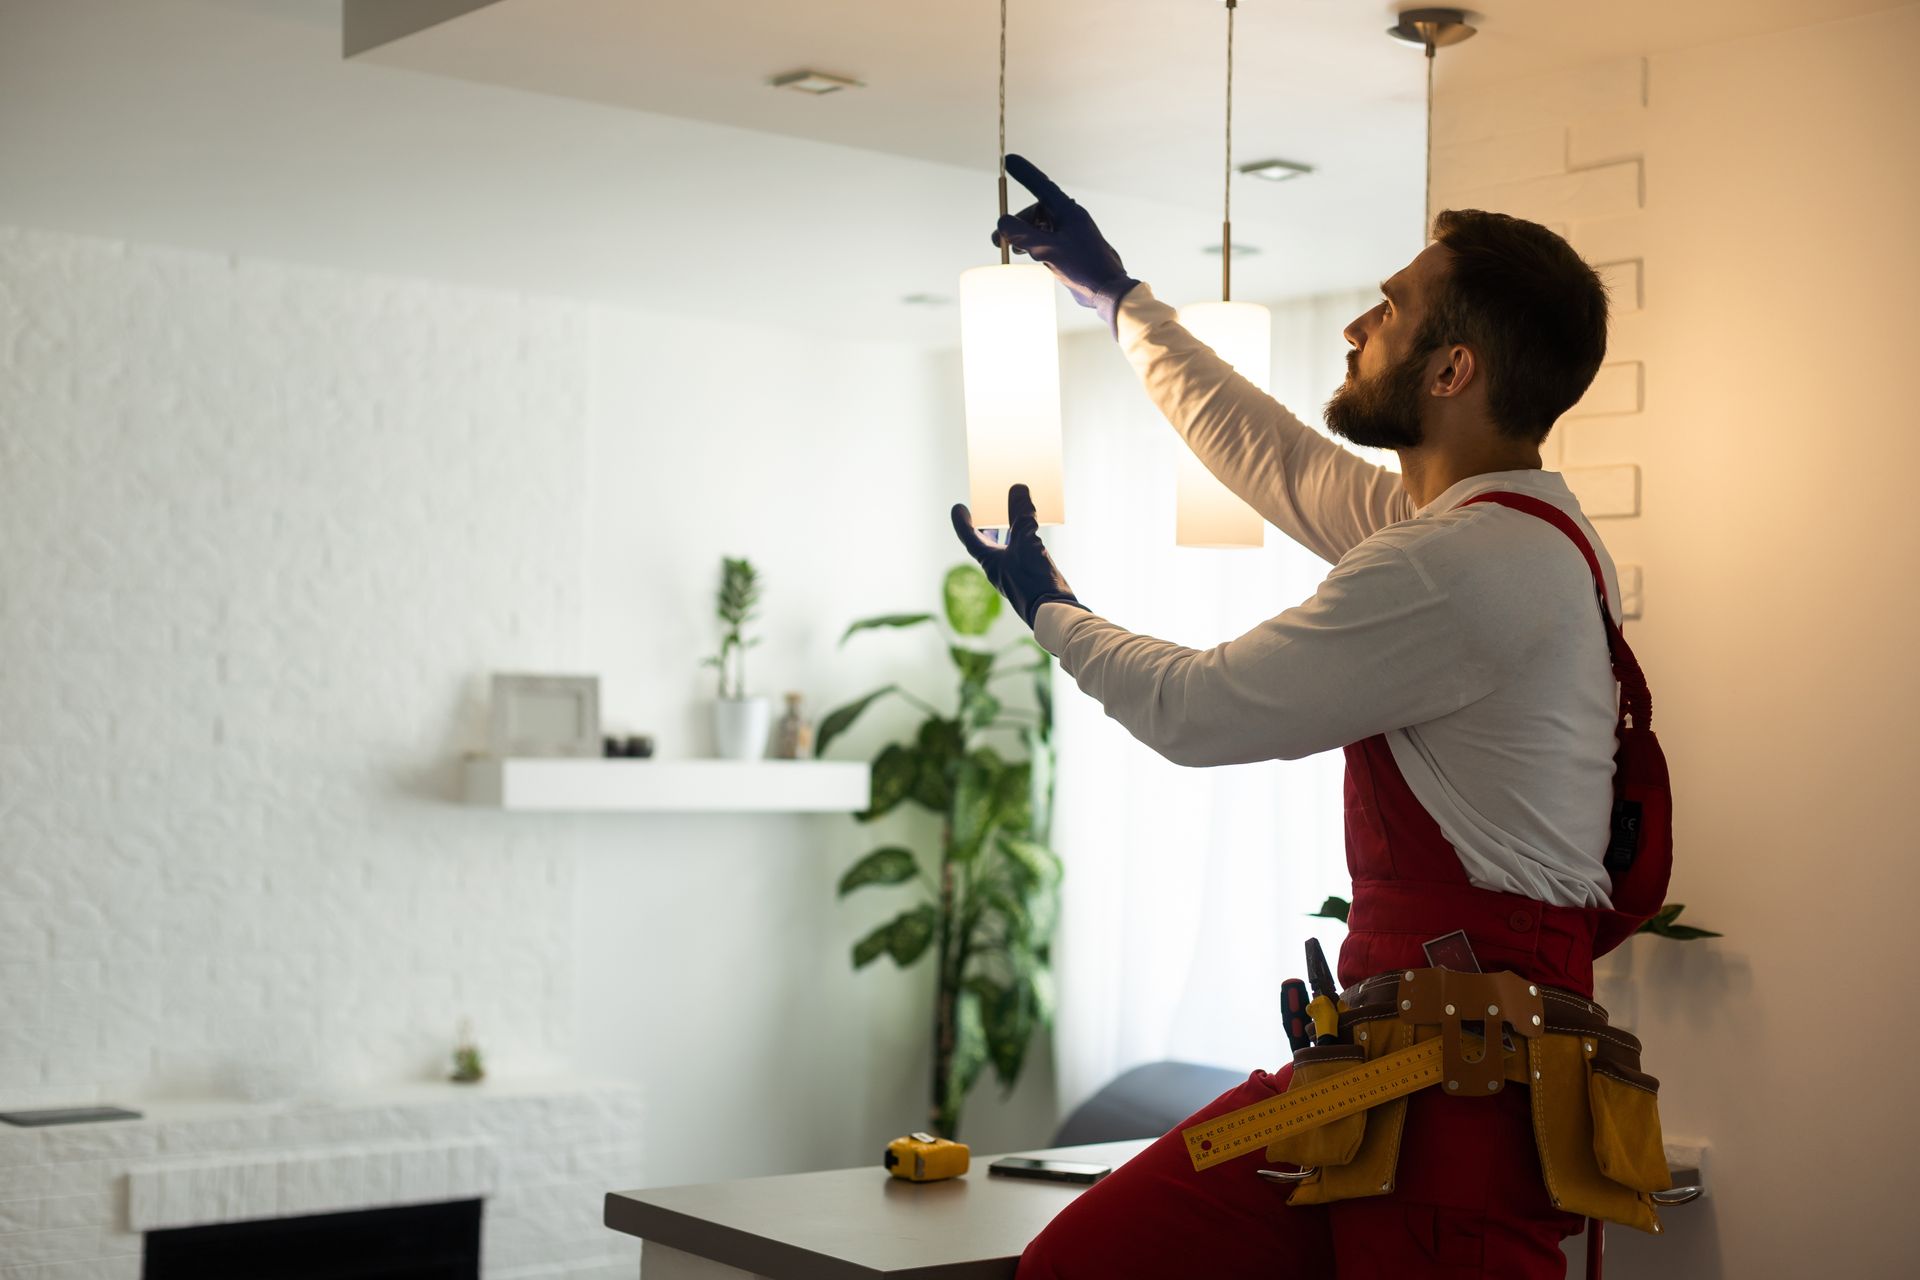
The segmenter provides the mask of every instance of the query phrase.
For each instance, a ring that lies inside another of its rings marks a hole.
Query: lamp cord
[[[1007,0],[1000,0],[998,111],[998,186],[999,214],[1004,219],[1008,214],[1008,182],[1005,163],[1006,143]],[[1001,243],[1001,265],[1010,265],[1010,247],[1003,237]]]
[[[1237,0],[1224,0],[1227,12],[1226,86],[1225,119],[1225,157],[1223,183],[1222,266],[1222,301],[1231,301],[1231,260],[1232,254],[1231,231],[1232,134],[1234,22]]]
[[[1433,213],[1431,196],[1433,167],[1433,88],[1436,47],[1432,40],[1425,44],[1426,60],[1426,132],[1425,147],[1426,155],[1425,186],[1420,241],[1424,245]]]

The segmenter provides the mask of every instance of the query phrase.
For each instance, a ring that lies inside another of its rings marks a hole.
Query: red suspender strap
[[[1490,502],[1531,515],[1550,523],[1570,539],[1586,559],[1594,579],[1602,616],[1608,631],[1608,641],[1614,676],[1621,687],[1621,721],[1639,729],[1650,728],[1651,694],[1644,675],[1618,624],[1614,620],[1608,601],[1604,576],[1594,550],[1573,519],[1560,509],[1542,500],[1508,492],[1489,492],[1467,499],[1461,506]]]

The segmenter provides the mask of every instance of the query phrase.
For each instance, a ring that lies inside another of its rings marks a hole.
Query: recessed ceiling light
[[[1243,174],[1273,182],[1286,181],[1313,172],[1312,166],[1279,159],[1268,159],[1239,166],[1238,171]]]
[[[949,296],[931,293],[913,293],[903,296],[900,300],[903,304],[911,306],[938,307],[949,305],[952,300]]]
[[[1236,257],[1258,255],[1261,251],[1258,247],[1236,240],[1232,245],[1231,254]],[[1210,255],[1217,256],[1222,253],[1222,246],[1217,243],[1203,246],[1203,252]]]
[[[848,88],[864,87],[861,83],[853,79],[816,71],[803,69],[776,76],[769,82],[772,87],[788,89],[817,96],[824,95]]]

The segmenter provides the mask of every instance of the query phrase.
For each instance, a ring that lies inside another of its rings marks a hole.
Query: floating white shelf
[[[471,758],[465,765],[465,791],[468,804],[513,811],[550,812],[666,812],[686,813],[859,812],[870,804],[870,769],[866,763],[833,761],[575,758]]]

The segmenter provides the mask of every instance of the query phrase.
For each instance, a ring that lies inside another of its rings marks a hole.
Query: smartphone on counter
[[[989,1174],[993,1175],[1082,1184],[1094,1184],[1113,1170],[1109,1165],[1010,1156],[993,1161],[989,1166]]]

